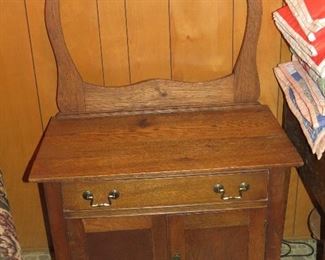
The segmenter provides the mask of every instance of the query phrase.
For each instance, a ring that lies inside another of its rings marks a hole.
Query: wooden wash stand
[[[46,0],[46,24],[58,66],[58,81],[57,102],[60,113],[52,118],[36,153],[29,180],[38,183],[43,187],[55,256],[57,260],[88,259],[126,259],[185,260],[229,259],[272,260],[279,259],[287,196],[290,167],[302,165],[301,159],[268,108],[258,103],[259,85],[256,64],[256,51],[262,13],[262,0],[247,0],[248,8],[246,30],[240,54],[232,74],[224,78],[206,82],[189,83],[166,80],[152,80],[118,88],[107,88],[90,84],[83,81],[66,47],[60,21],[59,0]]]

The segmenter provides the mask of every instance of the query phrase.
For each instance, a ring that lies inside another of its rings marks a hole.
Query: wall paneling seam
[[[126,1],[128,0],[124,0],[124,13],[125,19],[126,35],[127,52],[128,56],[128,69],[129,73],[128,74],[129,80],[129,84],[133,83],[132,82],[132,74],[131,70],[130,55],[129,37],[128,23],[127,12],[127,5]]]
[[[103,86],[106,86],[105,75],[104,65],[103,56],[103,52],[102,39],[101,34],[100,17],[99,8],[98,4],[98,0],[96,0],[96,4],[97,20],[98,33],[100,49],[100,56],[101,64],[102,76]]]
[[[36,90],[38,107],[42,131],[43,132],[45,127],[44,125],[42,111],[40,100],[39,90],[38,85],[38,81],[36,71],[34,54],[32,41],[31,37],[30,25],[28,15],[27,5],[26,0],[24,0],[25,17],[27,26],[28,37],[28,41],[30,46],[31,55],[33,72],[34,81]]]
[[[173,79],[173,68],[172,63],[173,65],[173,60],[172,43],[171,26],[171,6],[170,1],[172,0],[168,0],[168,19],[169,25],[168,23],[169,35],[169,48],[170,58],[169,56],[170,64],[170,79],[174,80]]]

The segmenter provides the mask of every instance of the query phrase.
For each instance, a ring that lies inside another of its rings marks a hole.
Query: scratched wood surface
[[[208,80],[227,75],[231,72],[239,51],[243,34],[246,11],[245,0],[219,0],[175,1],[161,0],[157,1],[141,0],[95,0],[91,1],[71,0],[62,0],[61,10],[63,29],[70,52],[81,74],[85,81],[107,86],[119,86],[152,78],[173,79],[192,81]],[[32,184],[23,183],[22,178],[27,164],[50,117],[57,112],[56,101],[56,69],[53,54],[48,40],[44,22],[44,0],[0,0],[0,64],[2,69],[0,73],[0,133],[0,167],[4,173],[13,212],[22,246],[27,249],[46,248],[47,245],[37,187]],[[270,106],[272,112],[278,116],[281,105],[281,95],[271,69],[281,60],[281,41],[271,19],[271,12],[283,4],[281,0],[263,0],[263,13],[262,29],[258,47],[257,61],[261,85],[261,102]],[[291,198],[290,210],[295,212],[297,205],[297,199],[305,200],[306,195],[299,189],[295,189]],[[292,220],[287,235],[292,236],[295,230],[301,230]],[[296,218],[294,212],[289,216]]]

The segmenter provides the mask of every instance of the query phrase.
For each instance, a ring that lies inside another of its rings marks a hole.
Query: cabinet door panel
[[[114,231],[102,233],[90,233],[86,235],[86,239],[87,243],[89,259],[98,260],[105,260],[109,259],[120,260],[127,260],[131,259],[138,260],[149,259],[153,259],[153,247],[151,230],[147,229],[148,230],[132,230]]]
[[[227,212],[222,212],[179,215],[175,216],[168,216],[168,240],[170,257],[178,255],[182,259],[190,260],[207,259],[220,259],[235,260],[239,259],[244,260],[263,259],[264,255],[265,227],[266,212],[264,208],[261,209],[239,210],[234,210]],[[253,251],[258,249],[258,253]]]
[[[119,260],[141,260],[145,259],[152,260],[167,260],[167,253],[166,216],[136,216],[134,217],[122,217],[116,218],[112,217],[102,218],[91,218],[83,220],[84,239],[87,250],[85,259],[96,260],[106,260],[110,259]]]
[[[248,239],[248,230],[246,226],[236,226],[238,227],[233,227],[201,229],[200,228],[185,231],[185,236],[186,260],[211,259],[225,259],[230,260],[247,259],[248,251],[247,243]]]

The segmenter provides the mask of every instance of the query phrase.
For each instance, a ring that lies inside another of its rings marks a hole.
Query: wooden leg
[[[267,229],[266,252],[265,259],[269,260],[273,260],[280,259],[281,243],[283,236],[284,222],[289,182],[290,175],[289,174],[289,170],[279,169],[281,168],[276,168],[271,170],[270,174],[269,183],[269,205],[267,221]]]
[[[249,260],[258,260],[263,259],[265,252],[265,224],[266,210],[267,209],[263,208],[261,209],[251,210],[249,214],[250,214],[249,236],[249,240],[248,257]]]
[[[71,260],[68,244],[67,238],[66,225],[63,215],[62,203],[61,190],[61,185],[58,183],[44,183],[43,186],[46,203],[49,222],[51,233],[52,241],[54,249],[55,257],[56,260]]]
[[[68,219],[66,221],[68,237],[68,241],[70,250],[71,260],[88,260],[89,258],[87,251],[86,237],[83,223],[81,219]]]

